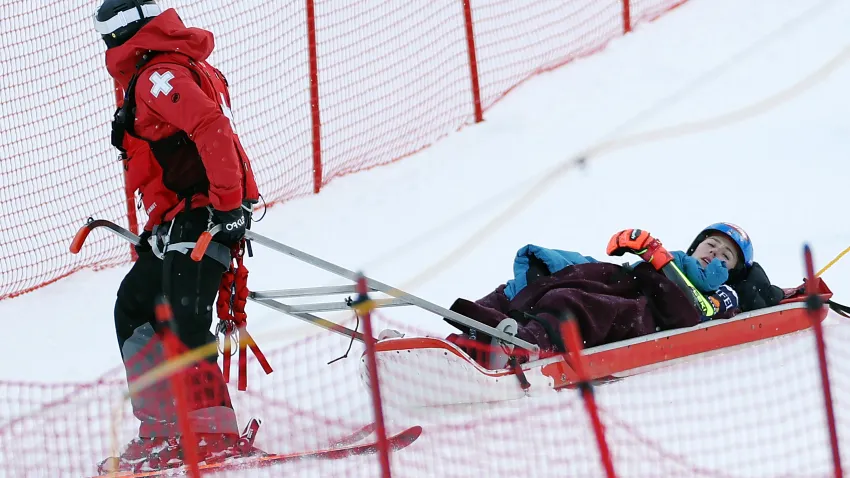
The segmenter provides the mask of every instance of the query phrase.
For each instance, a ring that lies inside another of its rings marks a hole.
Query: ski
[[[330,446],[332,448],[338,448],[352,445],[364,439],[376,430],[376,423],[372,422],[354,431],[349,434],[331,441]]]
[[[309,460],[328,460],[341,459],[354,456],[370,455],[378,452],[378,442],[372,442],[311,451],[281,454],[262,454],[245,457],[234,456],[224,461],[211,464],[199,464],[200,471],[217,472],[231,470],[267,467],[289,462]],[[184,466],[151,471],[134,473],[130,472],[122,472],[100,475],[94,478],[140,478],[174,476],[186,475],[188,469]],[[410,445],[418,439],[422,432],[422,426],[414,426],[388,437],[390,449],[394,451],[400,450]]]

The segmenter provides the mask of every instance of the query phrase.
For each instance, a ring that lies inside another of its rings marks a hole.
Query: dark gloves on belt
[[[215,239],[226,245],[233,245],[240,241],[244,236],[247,228],[247,222],[243,208],[241,207],[228,211],[213,210],[213,214],[216,222],[222,225],[222,230],[216,234]]]

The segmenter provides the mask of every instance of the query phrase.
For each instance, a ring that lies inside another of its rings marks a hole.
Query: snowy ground
[[[513,253],[527,243],[581,252],[602,259],[609,235],[628,226],[648,229],[672,249],[684,249],[703,226],[720,220],[741,224],[753,239],[756,257],[776,284],[790,286],[801,283],[803,242],[811,243],[818,268],[850,245],[850,226],[843,220],[850,148],[849,95],[850,3],[843,1],[755,0],[696,0],[612,43],[604,52],[528,81],[491,110],[483,124],[470,127],[401,162],[334,181],[318,195],[276,206],[254,230],[447,307],[457,296],[476,299],[510,278]],[[803,334],[633,378],[600,388],[597,395],[608,423],[618,471],[624,476],[828,476],[829,462],[811,336]],[[484,473],[538,476],[602,476],[580,402],[574,394],[555,394],[511,403],[447,410],[389,411],[393,426],[423,424],[426,433],[409,449],[394,455],[394,476],[480,476]],[[126,267],[96,272],[86,271],[22,297],[0,302],[0,315],[8,322],[7,361],[0,371],[1,378],[49,383],[93,380],[121,365],[111,321],[114,293]],[[339,280],[259,248],[249,264],[252,288],[265,289],[337,284]],[[850,424],[840,407],[850,400],[849,322],[830,316],[827,325],[841,436],[850,438]],[[303,323],[252,305],[249,310],[251,329],[264,350],[279,350],[283,343],[317,333]],[[345,413],[369,402],[356,380],[324,379],[326,343],[308,359],[314,394],[328,393],[350,402],[329,413]],[[371,457],[319,465],[297,464],[263,472],[268,476],[377,476]],[[415,312],[391,310],[383,314],[409,333],[444,335],[453,331],[440,320]],[[823,275],[841,303],[850,287],[850,260],[841,261]],[[599,143],[661,129],[669,133],[625,147],[594,152]],[[306,396],[286,398],[286,405],[317,413],[338,400],[314,396],[315,408]],[[296,387],[284,379],[252,378],[252,387]],[[589,150],[585,167],[561,172],[555,168]],[[295,432],[278,432],[267,418],[267,448]],[[667,129],[696,122],[694,130]]]

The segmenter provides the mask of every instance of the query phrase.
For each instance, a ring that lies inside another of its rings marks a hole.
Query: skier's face
[[[736,244],[728,237],[723,234],[715,234],[709,236],[700,243],[694,251],[692,256],[699,260],[703,266],[708,265],[715,257],[726,263],[727,269],[731,270],[737,265],[739,261]]]

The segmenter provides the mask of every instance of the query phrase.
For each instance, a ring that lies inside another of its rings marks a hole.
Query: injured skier
[[[715,223],[701,231],[686,251],[668,251],[646,231],[630,228],[612,236],[607,248],[608,255],[620,256],[627,252],[638,255],[643,260],[631,265],[606,263],[578,253],[527,245],[518,251],[514,260],[514,278],[475,302],[460,298],[451,306],[452,310],[494,328],[507,318],[516,320],[517,337],[540,346],[543,356],[563,350],[563,342],[559,332],[561,320],[570,314],[577,320],[586,348],[636,337],[664,330],[694,326],[707,320],[728,318],[738,313],[778,304],[785,296],[783,289],[772,285],[761,266],[753,261],[753,247],[747,234],[738,226],[727,223]],[[505,364],[487,363],[490,336],[445,319],[461,330],[462,334],[451,334],[447,339],[462,347],[481,363],[490,368],[502,368]]]

